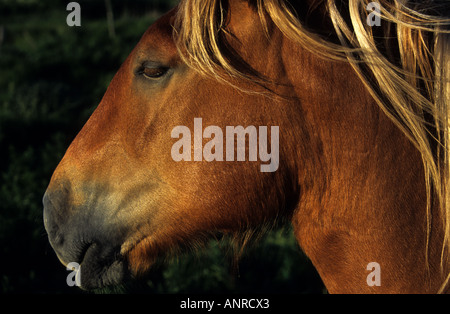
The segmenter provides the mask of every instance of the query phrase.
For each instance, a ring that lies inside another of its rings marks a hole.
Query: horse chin
[[[119,285],[130,278],[126,259],[122,256],[118,254],[105,254],[93,243],[87,250],[79,268],[80,274],[80,288],[89,291],[102,288]]]

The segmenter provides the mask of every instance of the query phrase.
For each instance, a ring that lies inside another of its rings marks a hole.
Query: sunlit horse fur
[[[447,291],[449,263],[447,258],[450,226],[447,185],[449,176],[448,157],[449,51],[449,4],[445,1],[380,1],[382,26],[367,26],[367,0],[290,1],[185,0],[149,28],[116,74],[98,107],[70,146],[54,173],[44,199],[44,222],[52,245],[62,263],[81,262],[81,285],[87,289],[116,284],[129,277],[138,277],[148,271],[156,259],[180,248],[195,247],[217,233],[230,235],[239,244],[278,221],[291,222],[299,245],[313,262],[329,292],[361,293],[420,292],[431,293]],[[276,172],[259,172],[260,162],[176,162],[171,157],[171,130],[180,124],[192,129],[194,118],[201,118],[204,125],[227,126],[279,126],[279,166]],[[367,264],[377,262],[381,268],[381,286],[367,285]]]

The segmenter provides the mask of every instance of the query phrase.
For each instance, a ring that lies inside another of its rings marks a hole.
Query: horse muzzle
[[[80,288],[87,290],[120,284],[128,276],[126,259],[120,253],[120,248],[123,241],[119,228],[105,219],[98,207],[94,209],[88,205],[73,205],[69,189],[63,188],[53,190],[49,188],[43,197],[44,213],[44,224],[51,245],[60,261],[66,266],[71,263],[78,263],[80,272],[79,283]]]

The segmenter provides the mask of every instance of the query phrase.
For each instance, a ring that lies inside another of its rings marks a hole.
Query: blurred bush
[[[66,6],[69,1],[51,0],[0,0],[0,291],[7,293],[27,292],[40,293],[81,293],[80,289],[67,287],[65,280],[68,273],[59,262],[48,243],[42,220],[42,198],[53,171],[70,143],[99,102],[113,76],[149,25],[162,13],[170,9],[178,1],[111,1],[114,14],[115,37],[111,38],[108,29],[104,0],[78,1],[82,8],[82,27],[68,27],[66,23]],[[290,231],[284,234],[279,230],[272,233],[264,241],[241,260],[238,274],[230,268],[226,254],[216,242],[212,242],[208,249],[199,254],[187,254],[172,262],[155,268],[146,281],[114,290],[107,290],[102,292],[131,292],[142,291],[156,293],[209,292],[322,292],[322,284],[309,262],[301,253]]]

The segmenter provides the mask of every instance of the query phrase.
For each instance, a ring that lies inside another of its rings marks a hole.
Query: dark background
[[[176,4],[176,0],[136,0],[130,1],[96,0],[77,1],[81,6],[81,27],[69,27],[66,23],[68,1],[54,0],[0,0],[0,292],[5,293],[87,293],[66,285],[66,277],[69,273],[59,262],[48,242],[42,219],[42,198],[52,173],[70,143],[98,104],[113,76],[149,25]],[[238,271],[231,266],[231,259],[221,244],[212,241],[208,248],[197,254],[186,254],[169,263],[155,267],[148,279],[142,282],[96,292],[203,293],[232,292],[283,293],[325,293],[320,279],[311,264],[300,250],[289,226],[285,229],[273,231],[255,247],[249,250],[239,263]],[[107,12],[114,13],[108,21]],[[113,11],[108,11],[109,4]]]

